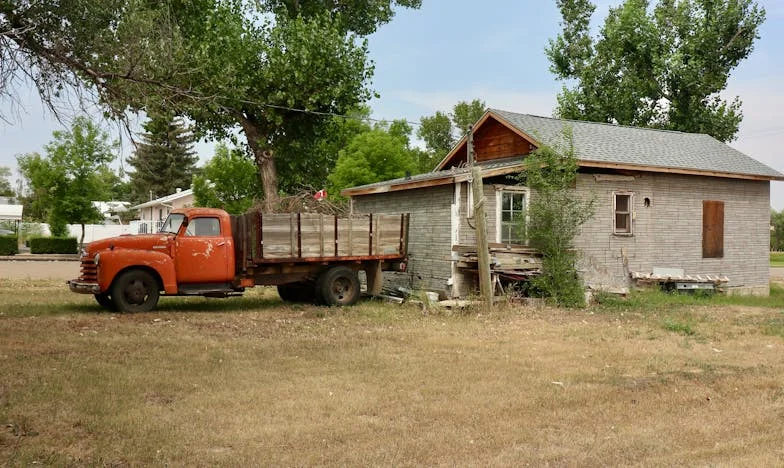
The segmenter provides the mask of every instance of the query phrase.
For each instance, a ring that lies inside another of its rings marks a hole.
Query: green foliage
[[[11,175],[11,169],[5,166],[0,166],[0,196],[5,197],[13,197],[16,195],[11,185],[10,179]]]
[[[281,193],[297,194],[303,190],[318,190],[327,187],[327,178],[331,170],[335,167],[340,151],[347,147],[349,143],[356,135],[371,130],[371,126],[361,119],[370,117],[370,108],[363,106],[348,113],[349,118],[335,117],[330,119],[322,126],[299,138],[290,138],[285,145],[280,147],[277,152],[277,167]]]
[[[131,199],[136,203],[141,203],[149,200],[151,192],[153,199],[174,193],[176,188],[189,189],[196,170],[197,156],[193,150],[194,137],[184,125],[181,119],[169,114],[151,116],[144,126],[145,132],[133,155],[127,161],[134,170],[130,175]]]
[[[751,53],[766,11],[753,0],[659,0],[651,9],[648,0],[625,0],[621,5],[611,8],[597,39],[590,36],[590,19],[596,7],[588,0],[556,0],[562,15],[562,33],[546,47],[551,71],[560,79],[575,84],[573,88],[564,87],[558,98],[557,116],[564,118],[640,126],[709,134],[722,141],[734,140],[742,117],[740,100],[725,101],[720,94],[726,89],[730,73]]]
[[[0,255],[8,256],[9,255],[14,255],[18,253],[18,236],[0,236]]]
[[[770,224],[773,228],[770,233],[771,238],[770,241],[770,246],[771,250],[780,251],[784,250],[784,210],[777,212],[775,210],[771,210],[771,215]]]
[[[765,297],[761,296],[748,296],[716,294],[712,295],[677,294],[665,292],[659,289],[650,289],[639,291],[634,291],[626,297],[609,294],[597,294],[595,298],[598,304],[595,310],[608,313],[631,312],[664,312],[669,313],[697,306],[713,307],[730,305],[784,309],[784,287],[773,283],[770,288],[770,295]]]
[[[232,214],[240,214],[246,212],[262,195],[261,189],[254,162],[242,151],[237,149],[230,149],[224,145],[217,145],[214,157],[206,164],[201,173],[193,179],[193,188],[195,201],[197,206],[221,208]]]
[[[78,248],[77,239],[72,237],[47,237],[31,238],[29,242],[30,250],[32,254],[74,254],[78,252]]]
[[[486,104],[477,98],[470,102],[460,101],[453,107],[453,111],[449,115],[439,111],[429,117],[425,116],[420,119],[420,125],[416,135],[425,142],[426,150],[426,156],[420,158],[419,172],[427,172],[433,170],[438,163],[448,154],[458,140],[455,136],[456,131],[461,138],[467,133],[469,128],[479,120],[486,110]]]
[[[525,170],[519,177],[533,192],[528,208],[528,221],[525,226],[530,245],[542,252],[543,256],[542,274],[534,278],[533,287],[541,291],[559,305],[572,307],[584,305],[584,290],[576,269],[577,253],[574,247],[574,239],[579,232],[580,227],[593,216],[593,200],[582,200],[573,188],[576,178],[578,166],[570,130],[565,130],[563,137],[565,143],[552,146],[542,146],[529,156],[526,161]]]
[[[62,88],[84,86],[94,89],[109,114],[120,115],[129,110],[145,110],[151,115],[164,110],[193,119],[197,136],[234,138],[238,127],[243,132],[263,180],[266,198],[277,199],[279,187],[276,164],[280,154],[307,162],[311,155],[295,152],[304,137],[314,138],[330,120],[326,113],[345,113],[373,97],[368,85],[373,72],[364,36],[393,18],[395,7],[418,8],[421,0],[325,1],[262,0],[255,2],[240,0],[196,0],[63,2],[56,0],[33,2],[0,2],[0,24],[4,39],[0,44],[0,55],[4,62],[3,84],[11,84],[17,76],[31,78],[45,103],[51,104]],[[317,113],[305,114],[287,109],[303,109]],[[9,86],[0,86],[0,93],[8,93]]]
[[[35,207],[45,214],[52,228],[52,232],[58,234],[65,233],[59,229],[68,223],[85,224],[102,220],[102,214],[92,205],[92,201],[105,199],[109,191],[104,174],[113,158],[117,143],[108,141],[108,135],[85,117],[79,117],[74,120],[70,131],[53,131],[54,140],[45,146],[46,158],[34,153],[17,157],[20,172],[26,180]]]
[[[341,152],[334,170],[328,178],[330,185],[329,192],[331,196],[338,197],[341,189],[403,177],[416,170],[416,163],[404,139],[388,132],[381,128],[377,128],[358,135],[353,139],[345,150]]]

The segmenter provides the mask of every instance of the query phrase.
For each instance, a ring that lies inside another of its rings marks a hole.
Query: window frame
[[[524,197],[523,211],[525,214],[526,226],[529,218],[528,209],[530,201],[530,191],[527,187],[517,186],[512,186],[498,185],[495,187],[496,191],[496,208],[495,212],[496,216],[496,242],[499,243],[514,245],[527,245],[527,232],[525,237],[521,239],[521,243],[503,242],[502,237],[504,222],[502,219],[503,209],[503,196],[505,193],[520,194]]]
[[[216,216],[199,216],[188,220],[188,225],[184,233],[185,237],[199,238],[210,237],[221,237],[221,230],[220,219]],[[202,222],[205,220],[213,221],[216,223],[213,225],[217,226],[218,232],[217,234],[213,233],[207,235],[196,232],[197,224]]]
[[[618,236],[634,236],[634,192],[622,190],[612,191],[612,234]],[[619,214],[626,215],[628,222],[628,230],[619,231],[617,224],[617,218]],[[628,211],[620,212],[618,210],[618,196],[624,196],[628,197]]]

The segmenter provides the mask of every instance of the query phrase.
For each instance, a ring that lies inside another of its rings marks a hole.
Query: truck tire
[[[323,304],[329,306],[347,306],[355,304],[358,300],[360,296],[360,284],[356,273],[350,268],[343,266],[337,266],[324,271],[319,277],[316,286],[317,299]]]
[[[105,292],[104,293],[96,294],[94,296],[98,304],[105,309],[116,312],[117,308],[109,293]]]
[[[122,273],[113,283],[111,289],[111,297],[118,311],[123,312],[147,312],[155,309],[159,298],[159,286],[157,280],[149,273],[143,270],[135,269]]]
[[[281,299],[286,302],[299,303],[304,303],[313,302],[315,298],[315,284],[311,281],[301,281],[303,282],[290,283],[277,286],[278,293]]]

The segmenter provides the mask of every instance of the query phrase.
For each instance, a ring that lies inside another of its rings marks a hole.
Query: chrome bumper
[[[66,281],[66,283],[72,292],[84,294],[100,294],[100,286],[96,283],[91,283],[80,281],[77,279]]]

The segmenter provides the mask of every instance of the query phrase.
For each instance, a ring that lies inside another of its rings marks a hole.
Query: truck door
[[[225,283],[231,280],[233,272],[229,272],[229,260],[228,249],[233,247],[221,230],[220,220],[216,217],[199,217],[190,219],[184,232],[176,238],[175,251],[175,261],[178,283]]]

